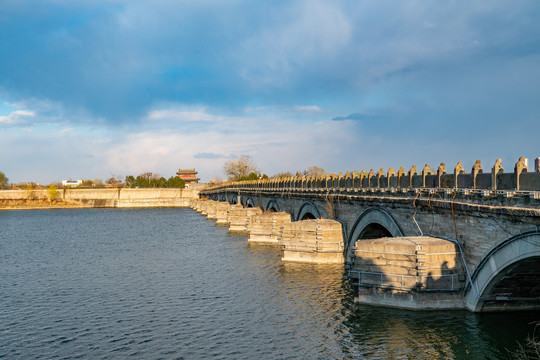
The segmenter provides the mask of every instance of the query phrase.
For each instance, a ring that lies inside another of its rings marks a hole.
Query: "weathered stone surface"
[[[265,243],[273,245],[278,245],[278,238],[281,234],[283,224],[291,222],[291,215],[285,212],[267,212],[259,215],[255,215],[251,217],[247,229],[249,234],[248,238],[248,242],[252,242]]]
[[[262,210],[259,208],[238,208],[234,207],[230,209],[228,213],[229,231],[234,232],[247,232],[247,227],[251,216],[262,214]]]
[[[344,258],[343,253],[344,249],[344,245],[342,233],[342,225],[338,222],[334,220],[324,219],[314,219],[287,223],[283,224],[283,229],[279,241],[282,251],[282,260],[287,261],[318,263],[344,263]]]
[[[242,208],[242,206],[240,205],[231,205],[227,202],[219,202],[219,203],[216,207],[216,225],[228,225],[228,214],[230,210],[231,209],[236,207],[237,208]]]
[[[58,199],[64,201],[86,207],[120,208],[141,207],[188,207],[191,200],[198,197],[199,190],[191,189],[171,189],[159,188],[145,189],[116,188],[112,189],[58,189]],[[0,190],[0,202],[5,201],[23,201],[27,199],[40,200],[47,200],[46,189],[41,190]]]
[[[425,237],[403,237],[383,238],[367,240],[358,240],[355,245],[355,258],[350,277],[357,279],[361,286],[362,278],[365,274],[379,274],[379,283],[375,286],[386,287],[396,287],[396,281],[402,284],[407,284],[411,287],[400,287],[401,290],[408,291],[416,289],[460,290],[460,285],[456,277],[463,274],[460,255],[455,244],[447,240],[427,236]]]
[[[215,220],[216,218],[216,212],[219,205],[219,202],[217,201],[210,201],[207,205],[206,211],[207,219],[211,220]]]

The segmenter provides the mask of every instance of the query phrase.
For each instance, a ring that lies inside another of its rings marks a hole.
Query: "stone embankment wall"
[[[199,189],[191,188],[180,189],[164,188],[132,189],[130,188],[117,188],[113,189],[59,189],[57,200],[75,204],[85,207],[124,208],[143,207],[188,207],[190,200],[198,198]],[[18,203],[23,204],[29,200],[48,201],[47,190],[6,190],[0,191],[0,203]]]

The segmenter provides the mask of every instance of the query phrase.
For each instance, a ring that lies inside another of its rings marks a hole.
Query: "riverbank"
[[[61,201],[53,201],[53,202],[38,200],[29,200],[17,201],[0,201],[0,210],[23,210],[46,209],[58,209],[81,208],[85,208],[90,207],[77,204]]]
[[[59,189],[57,198],[51,202],[48,197],[46,190],[4,190],[0,191],[0,209],[6,210],[25,209],[68,208],[126,208],[149,207],[188,207],[192,199],[198,198],[199,190],[202,186],[187,188],[182,189],[176,188],[155,188],[141,189],[123,188],[101,189]]]

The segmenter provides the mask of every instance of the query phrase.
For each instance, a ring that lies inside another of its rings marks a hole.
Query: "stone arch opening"
[[[389,230],[385,227],[382,225],[378,223],[371,223],[365,227],[358,237],[357,240],[362,239],[362,240],[366,239],[374,239],[386,237],[393,237]]]
[[[251,208],[255,207],[254,202],[252,198],[248,198],[245,200],[244,207],[249,208]]]
[[[272,199],[272,200],[269,201],[266,207],[266,211],[273,212],[279,212],[279,207],[276,201]]]
[[[310,202],[305,202],[300,208],[297,216],[296,217],[296,221],[306,220],[309,219],[319,219],[321,218],[320,214],[318,210],[314,204]]]
[[[232,195],[231,199],[230,200],[230,205],[231,203],[233,205],[238,204],[238,197],[236,195]]]
[[[346,245],[347,256],[346,260],[351,260],[354,254],[353,252],[356,241],[360,239],[373,239],[383,237],[395,237],[404,236],[402,231],[397,223],[389,213],[380,208],[370,208],[363,212],[356,221],[352,229],[348,238],[349,243],[344,245]]]
[[[316,218],[312,213],[308,212],[306,212],[302,217],[300,220],[309,220],[316,219]]]
[[[540,309],[540,229],[536,231],[517,235],[506,240],[491,250],[477,266],[472,276],[472,287],[470,283],[465,290],[465,305],[469,310],[478,312]]]

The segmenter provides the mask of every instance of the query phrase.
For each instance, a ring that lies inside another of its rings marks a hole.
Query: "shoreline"
[[[47,201],[11,201],[6,204],[0,204],[0,211],[19,210],[28,210],[51,209],[60,209],[83,208],[88,208],[91,206],[88,206],[66,202],[56,202],[51,204]]]
[[[169,205],[165,205],[129,206],[97,206],[90,204],[78,204],[66,202],[57,202],[54,204],[49,204],[47,200],[47,202],[33,201],[29,202],[25,201],[21,201],[19,204],[15,204],[12,202],[8,204],[1,204],[0,200],[0,211],[34,210],[43,210],[66,209],[82,209],[105,208],[121,209],[154,208],[189,208],[189,206]]]

